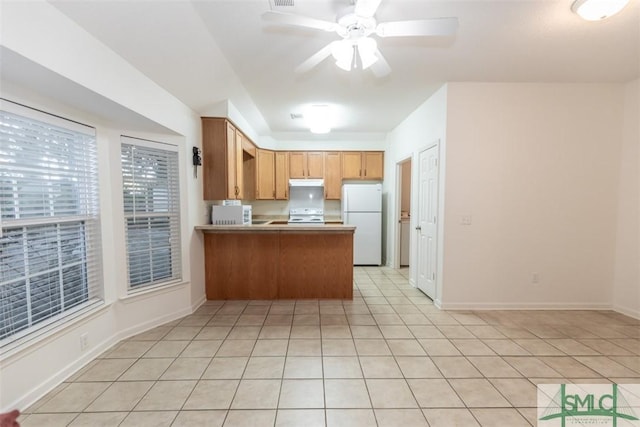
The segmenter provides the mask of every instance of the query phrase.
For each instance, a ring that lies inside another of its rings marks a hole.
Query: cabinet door
[[[297,179],[306,178],[306,152],[289,152],[289,168],[290,178]]]
[[[235,194],[235,199],[242,199],[244,196],[243,167],[243,156],[242,141],[244,137],[240,131],[236,129],[235,134],[235,144],[234,148],[235,158],[235,166],[234,170],[235,174],[236,189]]]
[[[275,152],[275,199],[280,200],[284,200],[288,199],[289,164],[289,152]]]
[[[306,152],[307,162],[307,178],[323,178],[324,174],[324,152]]]
[[[342,179],[360,179],[362,175],[362,159],[361,152],[342,152]]]
[[[275,174],[274,165],[275,157],[273,151],[258,149],[256,151],[256,159],[257,163],[256,168],[256,175],[257,179],[256,188],[256,199],[275,199]]]
[[[325,195],[325,199],[330,200],[339,200],[341,197],[341,186],[342,182],[341,175],[341,152],[324,152],[325,162],[325,171],[324,175]]]
[[[202,146],[203,164],[202,168],[203,184],[203,196],[204,200],[219,200],[228,198],[229,185],[233,193],[234,183],[229,184],[227,172],[228,165],[227,160],[228,156],[227,151],[227,133],[226,120],[217,118],[204,117],[202,120]]]
[[[238,189],[236,177],[237,171],[237,166],[236,159],[238,156],[236,150],[236,130],[234,126],[227,122],[226,127],[226,144],[227,166],[227,198],[231,199],[235,199],[238,193]]]
[[[383,177],[384,162],[383,161],[383,152],[363,152],[363,179],[382,179]]]

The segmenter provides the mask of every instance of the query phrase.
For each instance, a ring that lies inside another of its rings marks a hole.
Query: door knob
[[[421,231],[421,226],[416,226],[415,229],[419,231],[420,229]]]

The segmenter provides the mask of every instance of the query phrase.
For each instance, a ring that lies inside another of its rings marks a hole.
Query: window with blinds
[[[0,347],[56,322],[63,322],[83,308],[102,301],[102,282],[96,140],[94,129],[38,112],[26,116],[3,110],[13,104],[4,103],[0,114]],[[30,113],[28,109],[16,106],[11,111]]]
[[[127,251],[129,290],[134,291],[152,286],[178,281],[182,278],[181,265],[180,229],[179,168],[177,147],[170,145],[131,138],[123,136],[121,148],[124,212]]]

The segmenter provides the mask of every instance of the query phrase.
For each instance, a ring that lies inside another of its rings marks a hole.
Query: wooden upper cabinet
[[[362,175],[362,157],[360,152],[342,152],[342,179],[361,179]]]
[[[254,144],[227,119],[202,117],[202,128],[203,142],[202,146],[203,162],[203,196],[205,200],[242,199],[246,197],[253,197],[253,184],[255,180],[255,162],[256,148]]]
[[[242,144],[243,136],[241,132],[237,129],[235,129],[235,133],[234,148],[235,152],[234,159],[235,166],[234,170],[235,180],[235,197],[230,197],[228,198],[241,199],[244,197],[244,185],[243,164],[243,151]]]
[[[289,152],[275,152],[275,200],[284,200],[288,199],[289,175]]]
[[[311,152],[295,151],[289,153],[289,170],[290,178],[296,179],[315,178],[323,178],[324,170],[324,159],[323,152]]]
[[[339,200],[341,197],[341,187],[342,183],[341,170],[341,161],[342,157],[341,152],[324,152],[325,168],[324,178],[325,194],[325,199],[330,200]]]
[[[379,180],[383,178],[383,171],[384,165],[383,152],[342,152],[342,179],[348,179]]]
[[[268,150],[256,149],[256,199],[275,199],[275,152]]]
[[[307,152],[307,178],[324,178],[324,152]]]
[[[306,152],[289,152],[289,168],[290,178],[294,179],[301,178],[306,178]]]
[[[363,152],[363,166],[364,174],[363,179],[383,179],[384,161],[383,152]]]
[[[203,162],[203,196],[205,200],[213,200],[232,199],[236,198],[237,181],[236,144],[236,128],[225,119],[215,118],[202,118],[202,126],[203,142],[202,146]]]

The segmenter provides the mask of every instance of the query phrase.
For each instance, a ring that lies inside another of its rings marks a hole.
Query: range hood
[[[289,186],[292,187],[324,187],[324,179],[290,179],[289,182]]]

